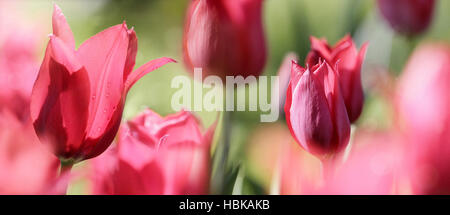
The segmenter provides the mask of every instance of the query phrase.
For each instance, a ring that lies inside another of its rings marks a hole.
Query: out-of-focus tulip
[[[36,41],[19,33],[18,34],[10,35],[2,42],[0,42],[0,86],[2,86],[2,90],[0,92],[0,110],[6,108],[15,112],[18,118],[24,121],[29,119],[29,110],[23,107],[28,107],[32,87],[37,75],[38,68],[38,62],[34,51],[37,49]],[[29,35],[32,32],[28,32]]]
[[[104,154],[93,160],[93,192],[97,194],[207,194],[209,185],[210,157],[210,148],[215,128],[215,124],[203,135],[198,121],[191,113],[183,111],[163,118],[149,109],[139,116],[121,127],[117,147],[109,150]]]
[[[450,46],[447,44],[438,44],[428,44],[422,45],[414,51],[406,66],[397,89],[397,113],[399,116],[399,126],[402,130],[405,138],[405,143],[408,149],[407,157],[405,166],[408,167],[413,192],[419,194],[450,194],[450,83]]]
[[[0,109],[8,109],[17,115],[20,120],[25,121],[29,119],[30,111],[25,107],[29,106],[31,91],[34,82],[36,78],[39,67],[39,61],[37,53],[39,49],[40,38],[36,37],[36,32],[40,31],[39,25],[35,22],[25,24],[23,17],[16,14],[20,3],[13,1],[8,2],[2,1],[0,4],[0,86],[2,87],[0,93]]]
[[[184,32],[183,49],[185,62],[189,70],[192,72],[194,68],[203,68],[203,76],[214,75],[218,76],[225,80],[225,76],[258,76],[261,74],[266,61],[266,54],[265,41],[262,23],[262,6],[263,0],[192,0],[188,9],[187,14]]]
[[[341,91],[337,74],[325,61],[305,69],[293,61],[291,77],[288,89],[285,107],[286,119],[292,135],[305,150],[317,156],[322,159],[332,156],[341,151],[347,146],[350,134],[350,124]]]
[[[402,148],[394,135],[387,133],[362,131],[356,134],[354,140],[351,150],[347,158],[344,162],[338,165],[327,174],[331,174],[330,178],[324,184],[321,188],[315,191],[315,194],[350,195],[380,195],[399,194],[399,188],[398,183],[400,179],[398,170],[401,164],[403,153]]]
[[[322,172],[321,171],[321,161],[292,142],[287,142],[279,143],[281,148],[281,153],[279,154],[280,182],[280,194],[287,195],[314,194],[316,190],[323,186],[324,181]]]
[[[409,35],[415,35],[424,32],[429,26],[432,21],[435,3],[435,0],[377,0],[379,9],[381,13],[388,22],[393,29],[398,32],[402,34]]]
[[[56,190],[56,186],[58,181],[58,173],[59,163],[58,159],[45,148],[45,146],[40,144],[35,134],[31,122],[25,123],[9,110],[5,109],[0,111],[0,194],[56,194],[61,193]]]
[[[285,137],[289,132],[288,128],[275,124],[258,128],[252,136],[250,143],[249,158],[253,169],[258,172],[256,176],[265,177],[266,183],[271,185],[271,191],[275,194],[289,195],[320,194],[324,195],[337,194],[345,195],[352,194],[408,194],[400,184],[404,179],[400,175],[399,167],[402,167],[403,149],[402,144],[399,144],[397,137],[394,133],[376,132],[363,130],[356,133],[353,140],[353,147],[344,155],[335,160],[334,169],[324,169],[320,160],[296,145],[290,137]]]
[[[359,117],[362,111],[364,102],[364,94],[361,81],[361,70],[367,49],[367,43],[363,45],[358,53],[356,46],[351,37],[348,35],[341,39],[333,48],[328,44],[326,40],[320,40],[314,37],[310,37],[311,43],[311,50],[307,57],[306,62],[310,67],[318,63],[320,59],[327,61],[332,66],[337,66],[337,72],[339,76],[339,80],[341,87],[342,93],[348,113],[349,119],[351,123],[355,122]]]
[[[133,72],[137,48],[137,37],[133,29],[128,29],[125,23],[111,27],[92,37],[82,44],[79,49],[75,51],[75,42],[69,26],[60,9],[55,5],[53,16],[53,33],[50,37],[43,62],[33,89],[31,100],[31,115],[36,133],[42,141],[51,145],[55,154],[63,161],[75,162],[94,157],[100,154],[111,144],[118,130],[127,93],[134,83],[146,74],[173,60],[168,58],[161,58],[147,63]]]

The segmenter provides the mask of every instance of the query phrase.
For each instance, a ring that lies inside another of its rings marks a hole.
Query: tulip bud
[[[75,51],[75,42],[69,26],[59,7],[55,6],[53,16],[53,34],[50,38],[40,70],[32,92],[31,101],[31,115],[35,130],[42,142],[50,144],[54,152],[61,160],[73,163],[99,155],[111,144],[119,127],[125,100],[127,93],[133,84],[145,74],[173,60],[167,58],[163,58],[148,62],[136,71],[132,72],[134,66],[137,49],[137,41],[136,34],[133,29],[128,29],[125,23],[111,27],[92,37],[82,44],[79,49]]]
[[[326,62],[322,62],[309,68],[305,69],[293,62],[292,66],[290,82],[288,88],[285,106],[286,120],[292,134],[299,144],[307,151],[322,158],[334,155],[344,149],[348,144],[350,132],[350,124],[345,107],[344,101],[341,93],[337,75],[333,69]]]
[[[398,122],[404,136],[406,146],[408,150],[405,167],[408,167],[413,192],[417,194],[450,194],[450,84],[450,46],[447,44],[426,44],[418,47],[414,52],[408,62],[402,75],[397,89],[396,100],[396,106],[399,117]]]
[[[203,76],[214,75],[219,76],[224,80],[226,76],[258,76],[261,74],[266,61],[266,52],[261,13],[262,13],[262,0],[192,0],[188,9],[184,31],[183,48],[185,62],[189,70],[193,73],[193,68],[203,68]]]
[[[329,65],[336,66],[336,70],[339,76],[339,80],[349,119],[351,123],[355,122],[361,114],[364,102],[364,94],[361,81],[361,70],[367,48],[367,44],[363,44],[359,53],[351,37],[347,35],[333,47],[329,46],[326,40],[320,40],[314,37],[310,37],[311,43],[311,50],[306,59],[306,63],[310,66],[317,64],[320,58],[321,59],[325,60]]]
[[[389,23],[392,28],[399,33],[404,34],[409,36],[421,33],[425,31],[429,26],[432,20],[434,10],[435,0],[378,0],[378,6],[381,13],[384,17]]]
[[[163,118],[149,109],[139,116],[121,127],[117,147],[110,150],[106,153],[93,160],[94,167],[93,182],[93,192],[97,194],[194,194],[207,194],[209,185],[210,157],[210,148],[215,127],[214,124],[205,134],[201,134],[199,122],[192,114],[183,111]]]

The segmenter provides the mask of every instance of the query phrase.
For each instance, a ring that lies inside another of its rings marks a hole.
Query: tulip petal
[[[160,147],[158,154],[159,158],[157,161],[161,167],[163,165],[162,171],[164,172],[165,180],[167,184],[164,191],[164,194],[172,195],[181,194],[185,191],[187,183],[186,179],[189,179],[190,173],[193,166],[194,156],[198,148],[196,142],[177,142],[176,145],[163,144],[164,147]]]
[[[90,80],[92,84],[91,89],[90,115],[87,131],[89,139],[98,139],[105,131],[116,110],[118,109],[123,98],[123,76],[129,41],[127,29],[125,24],[121,24],[109,28],[92,37],[82,44],[78,52],[78,57],[88,71]]]
[[[122,117],[124,105],[124,100],[121,100],[115,109],[113,108],[116,114],[112,114],[111,118],[106,125],[105,133],[100,136],[96,138],[88,137],[85,141],[82,150],[83,150],[82,154],[84,155],[84,159],[89,159],[97,156],[104,152],[113,141],[119,129]]]
[[[340,68],[345,70],[344,72],[348,72],[353,72],[358,65],[356,64],[360,61],[358,61],[358,54],[356,46],[350,37],[349,39],[345,40],[338,45],[336,47],[333,51],[332,56],[332,61],[327,62],[332,66],[337,66],[332,64],[338,64]],[[343,72],[340,72],[341,75]]]
[[[149,162],[154,159],[156,148],[153,148],[145,143],[148,138],[141,139],[142,137],[141,132],[135,131],[130,131],[130,124],[128,125],[122,126],[119,137],[118,151],[118,155],[122,160],[126,160],[133,168],[139,171],[143,169]]]
[[[67,22],[65,17],[60,8],[55,3],[54,5],[54,9],[52,19],[53,30],[53,34],[60,38],[62,40],[63,40],[70,49],[75,50],[75,42],[72,31],[71,31],[70,27]]]
[[[144,181],[140,175],[140,171],[136,170],[126,162],[119,159],[118,164],[118,168],[117,166],[118,171],[114,171],[112,177],[111,177],[114,185],[114,189],[113,194],[118,195],[141,195],[146,194],[145,185]],[[156,171],[154,177],[147,178],[150,180],[157,177]]]
[[[138,44],[137,37],[135,32],[133,29],[129,29],[131,30],[128,30],[129,39],[129,43],[128,47],[127,56],[125,64],[125,68],[124,73],[123,80],[127,80],[127,79],[129,75],[132,71],[135,65],[135,61],[137,52],[137,48]]]
[[[51,35],[50,38],[50,43],[52,52],[52,56],[55,61],[63,65],[63,66],[67,68],[68,72],[72,73],[82,69],[82,66],[78,60],[75,55],[75,52],[68,47],[60,38],[53,35]]]
[[[326,41],[321,40],[312,36],[310,38],[311,46],[311,50],[319,53],[326,61],[331,62],[332,58],[330,49],[327,44]],[[309,66],[313,66],[315,64],[313,64]]]
[[[337,74],[325,61],[324,66],[317,75],[321,75],[324,77],[318,79],[323,81],[323,83],[326,97],[327,97],[328,104],[334,124],[334,128],[336,132],[335,140],[335,146],[334,150],[338,151],[346,146],[347,146],[350,134],[350,123],[345,104],[343,99]]]
[[[156,162],[152,162],[148,164],[147,164],[142,171],[141,170],[140,177],[145,180],[143,180],[143,190],[145,194],[152,195],[159,195],[164,194],[164,190],[167,185],[167,180],[166,182],[165,177],[163,174],[163,170]]]
[[[291,71],[291,75],[289,83],[286,94],[286,99],[284,109],[285,115],[287,120],[286,121],[288,126],[290,130],[297,142],[300,142],[296,135],[294,134],[296,134],[292,128],[290,117],[291,114],[290,111],[292,103],[292,93],[294,90],[299,80],[303,74],[306,70],[300,66],[294,61],[292,61],[291,67],[292,67]]]
[[[164,146],[168,146],[177,144],[180,142],[189,142],[198,143],[198,144],[202,143],[202,134],[199,128],[199,122],[190,112],[182,111],[181,112],[165,117],[164,122],[160,124],[160,126],[156,134],[157,137],[162,138],[163,136],[167,136]]]
[[[90,90],[89,81],[86,70],[78,65],[73,53],[58,37],[52,37],[47,48],[46,55],[34,87],[30,107],[35,128],[37,133],[40,138],[50,142],[57,154],[63,157],[75,157],[79,155],[68,154],[80,146],[84,137],[88,114],[88,110]]]
[[[148,73],[153,71],[168,63],[175,62],[177,62],[176,61],[170,58],[163,57],[163,58],[156,59],[149,62],[140,67],[135,71],[130,74],[129,75],[126,80],[125,85],[125,92],[128,92],[133,85],[141,78]]]

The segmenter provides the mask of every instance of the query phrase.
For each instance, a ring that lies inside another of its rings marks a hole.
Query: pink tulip
[[[351,37],[347,35],[333,47],[328,44],[326,40],[320,40],[314,37],[310,37],[311,43],[311,50],[307,57],[306,62],[310,67],[318,63],[321,58],[329,64],[337,67],[337,71],[342,92],[349,118],[352,123],[358,119],[362,111],[364,102],[364,95],[361,80],[361,70],[367,48],[367,43],[362,46],[359,53]]]
[[[286,119],[292,135],[301,146],[307,151],[320,157],[321,159],[329,157],[343,150],[348,144],[350,132],[350,124],[345,107],[344,100],[341,93],[337,75],[333,69],[325,61],[306,69],[300,67],[297,63],[293,62],[292,67],[292,72],[287,94],[285,107]]]
[[[406,146],[408,150],[405,167],[407,167],[414,193],[419,194],[450,194],[450,84],[450,45],[441,43],[422,45],[415,50],[408,62],[400,79],[396,97],[397,112],[399,116],[398,124],[404,136]]]
[[[35,29],[28,29],[31,27],[27,26],[15,25],[12,31],[7,24],[0,22],[0,86],[2,86],[0,93],[0,110],[6,108],[15,113],[20,120],[25,121],[29,119],[30,111],[25,107],[29,106],[31,91],[38,72],[39,64],[36,51],[38,50],[38,39],[34,37]],[[13,17],[6,11],[0,11],[0,19],[5,18],[8,18],[17,22],[18,17]],[[0,7],[7,7],[0,4]]]
[[[56,194],[60,193],[56,187],[59,178],[57,177],[58,173],[59,163],[58,159],[45,148],[45,146],[40,144],[34,132],[31,122],[25,123],[9,110],[5,109],[0,112],[0,194]]]
[[[278,143],[282,149],[278,159],[280,160],[280,194],[285,195],[304,195],[315,194],[317,189],[321,187],[323,183],[323,176],[321,172],[321,161],[292,142],[288,142]]]
[[[389,134],[363,132],[355,137],[354,145],[345,161],[340,160],[336,163],[335,168],[325,171],[319,160],[313,158],[302,150],[286,145],[284,150],[280,157],[282,161],[281,188],[281,194],[296,195],[302,194],[313,195],[385,195],[397,193],[397,186],[396,179],[399,179],[397,170],[401,161],[402,155],[401,147],[395,141],[395,137]],[[329,178],[324,178],[323,174],[327,174]]]
[[[191,113],[183,111],[163,118],[149,109],[133,120],[129,121],[121,127],[117,147],[110,150],[106,153],[93,160],[94,173],[93,178],[93,193],[99,194],[207,194],[209,185],[210,160],[210,148],[215,127],[214,124],[204,135],[200,130],[199,122]]]
[[[421,33],[425,31],[429,26],[432,20],[434,10],[435,0],[378,0],[378,6],[381,13],[384,17],[389,23],[392,28],[396,31],[403,34],[409,35],[413,35]]]
[[[59,7],[55,6],[53,16],[53,33],[48,44],[43,62],[33,89],[31,100],[31,114],[35,130],[42,142],[50,144],[58,157],[63,161],[74,162],[95,157],[102,153],[112,142],[119,127],[125,100],[128,91],[141,77],[167,63],[175,61],[168,58],[162,58],[148,62],[133,72],[137,48],[137,37],[133,29],[128,29],[125,23],[108,28],[87,40],[76,50],[73,36],[70,28]]]
[[[225,76],[258,76],[261,74],[266,61],[266,54],[265,41],[262,23],[262,0],[192,0],[188,9],[184,31],[183,49],[185,62],[189,70],[192,72],[194,68],[203,68],[203,76],[214,75],[219,76],[224,80]]]
[[[331,176],[320,189],[316,190],[314,194],[339,195],[385,195],[398,194],[398,182],[400,179],[398,170],[402,161],[403,151],[401,146],[396,138],[393,134],[376,132],[369,132],[363,131],[355,135],[353,145],[347,159],[329,172]]]

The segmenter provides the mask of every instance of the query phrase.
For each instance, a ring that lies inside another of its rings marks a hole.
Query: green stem
[[[59,177],[63,182],[64,190],[62,190],[62,191],[64,195],[67,194],[68,182],[68,180],[64,179],[61,178],[63,177],[67,177],[66,175],[70,174],[70,172],[72,168],[74,163],[70,161],[67,161],[61,160],[61,165]]]
[[[215,154],[218,156],[216,161],[218,162],[217,168],[213,177],[213,183],[215,184],[213,193],[220,194],[224,194],[226,187],[227,167],[230,149],[230,145],[232,132],[232,119],[233,111],[226,111],[226,95],[224,98],[224,106],[222,117],[222,129],[221,136],[218,147]],[[224,88],[225,95],[232,93],[228,90]],[[234,94],[233,97],[234,100]]]

